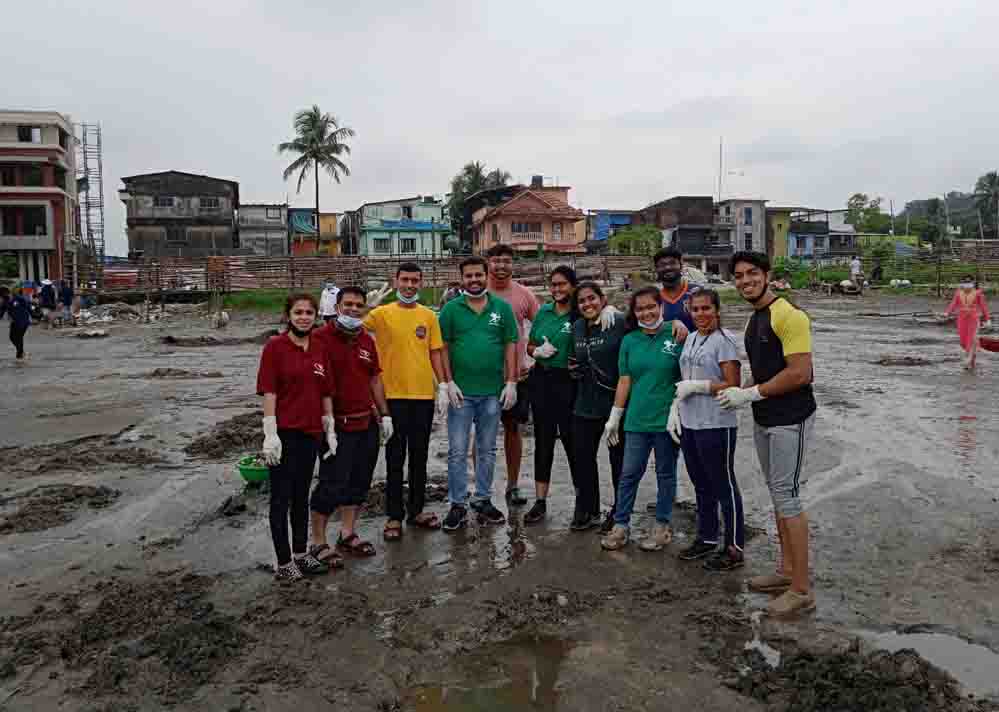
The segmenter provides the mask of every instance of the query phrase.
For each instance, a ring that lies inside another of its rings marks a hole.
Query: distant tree
[[[610,238],[609,243],[612,252],[620,254],[633,255],[652,255],[662,246],[662,234],[659,229],[651,225],[632,225],[619,230]]]
[[[932,243],[935,247],[945,234],[944,226],[946,219],[943,203],[940,199],[932,198],[927,201],[926,209],[927,213],[925,220],[919,225],[916,234],[920,235],[921,241]]]
[[[9,278],[14,278],[18,276],[18,265],[17,256],[4,254],[0,256],[0,279]]]
[[[993,171],[979,177],[975,185],[975,203],[987,232],[993,232],[994,236],[999,237],[999,213],[996,208],[999,204],[999,172]]]
[[[315,221],[318,236],[320,227],[319,210],[320,206],[319,171],[323,170],[339,184],[342,176],[350,176],[350,170],[340,157],[350,154],[351,150],[346,140],[355,136],[355,130],[341,125],[335,116],[322,112],[317,104],[310,108],[299,111],[294,118],[295,139],[278,144],[278,154],[291,153],[299,156],[283,170],[283,177],[286,181],[297,173],[298,177],[296,192],[300,193],[304,181],[312,172],[315,179]]]
[[[858,232],[867,233],[889,233],[891,225],[891,217],[881,211],[882,198],[871,199],[866,193],[856,193],[847,200],[847,222],[853,226]]]
[[[454,233],[464,240],[466,230],[471,226],[465,224],[464,207],[466,199],[470,196],[482,190],[507,186],[511,180],[511,173],[498,169],[487,171],[486,166],[478,161],[466,163],[460,172],[451,179],[451,192],[448,206]]]

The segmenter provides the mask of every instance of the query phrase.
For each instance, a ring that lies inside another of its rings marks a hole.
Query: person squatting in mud
[[[270,529],[277,561],[276,576],[277,580],[294,580],[302,578],[302,572],[318,573],[326,566],[307,553],[309,490],[323,434],[330,449],[336,449],[336,436],[332,423],[332,397],[335,385],[323,344],[311,334],[318,312],[318,303],[312,295],[304,293],[289,296],[283,309],[289,330],[270,339],[263,348],[257,378],[257,394],[263,396],[263,459],[270,469]],[[289,516],[291,527],[291,544],[289,548]]]
[[[424,511],[428,456],[435,409],[435,379],[439,386],[437,413],[440,418],[446,413],[448,398],[441,357],[443,342],[437,315],[419,302],[423,271],[417,263],[402,263],[396,271],[396,301],[373,309],[364,320],[364,327],[373,334],[382,367],[387,403],[394,427],[394,436],[386,441],[386,522],[383,532],[384,541],[398,541],[402,538],[404,518],[408,525],[432,530],[441,528],[437,514]],[[408,456],[408,498],[403,499],[404,466]]]
[[[550,487],[556,440],[560,439],[567,458],[571,481],[576,484],[575,452],[573,448],[572,411],[575,399],[576,385],[570,374],[569,363],[573,338],[573,324],[578,315],[575,304],[574,293],[578,281],[574,270],[566,266],[557,266],[549,276],[550,293],[554,302],[542,306],[533,322],[526,352],[536,361],[527,380],[534,422],[534,472],[536,499],[534,504],[524,517],[524,524],[534,524],[543,521],[547,514],[547,497]]]
[[[713,396],[726,389],[741,386],[741,370],[738,347],[734,336],[720,325],[721,305],[718,293],[711,289],[702,289],[691,296],[689,304],[696,328],[687,338],[680,359],[683,380],[679,382],[669,418],[669,430],[675,441],[681,445],[687,472],[694,486],[697,510],[697,533],[694,542],[680,553],[680,560],[691,561],[706,557],[704,568],[714,571],[729,571],[743,566],[744,526],[743,502],[734,471],[734,457],[737,439],[737,413],[722,408]],[[724,522],[724,546],[718,550],[719,508]]]
[[[357,286],[346,286],[337,294],[337,316],[334,321],[316,330],[312,337],[322,344],[336,386],[332,396],[332,413],[326,417],[329,451],[320,461],[319,479],[311,496],[311,527],[309,555],[323,566],[336,568],[342,565],[341,556],[370,557],[376,554],[374,546],[358,536],[355,527],[361,506],[366,502],[378,457],[380,430],[382,439],[389,442],[393,438],[394,424],[387,405],[377,350],[373,339],[362,326],[366,299],[364,291]],[[339,511],[341,522],[335,551],[331,550],[327,538],[327,526],[333,511]]]
[[[769,286],[770,262],[765,254],[745,251],[734,254],[729,263],[737,290],[754,309],[746,328],[744,339],[754,385],[746,387],[728,387],[715,396],[723,409],[732,409],[751,404],[755,423],[754,436],[759,461],[773,501],[781,553],[776,573],[750,578],[749,587],[754,591],[781,594],[768,605],[768,614],[779,617],[795,615],[815,609],[815,599],[809,582],[809,540],[808,519],[800,500],[800,481],[806,446],[813,428],[817,408],[813,392],[813,366],[809,316],[785,299],[774,294]]]

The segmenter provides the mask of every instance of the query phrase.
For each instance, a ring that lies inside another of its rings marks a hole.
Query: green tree
[[[975,185],[975,203],[980,215],[986,233],[992,232],[994,236],[999,237],[999,172],[991,171],[978,178]]]
[[[852,225],[858,232],[867,233],[877,233],[881,234],[890,232],[891,220],[890,216],[881,211],[882,198],[871,199],[867,194],[856,193],[847,200],[847,222]]]
[[[631,225],[616,232],[609,240],[610,250],[615,253],[630,255],[652,255],[662,246],[662,232],[652,225]]]
[[[467,242],[466,230],[471,226],[467,225],[464,213],[465,202],[468,197],[482,190],[503,187],[509,185],[511,178],[510,173],[499,169],[488,171],[484,164],[474,161],[464,165],[461,171],[451,179],[451,190],[448,207],[454,233],[459,236],[462,242]]]
[[[351,150],[346,140],[355,136],[355,130],[341,125],[335,116],[322,112],[317,104],[310,108],[299,111],[294,118],[295,139],[281,143],[277,147],[279,154],[291,153],[299,156],[283,170],[283,177],[286,181],[297,173],[298,177],[296,192],[300,193],[303,182],[312,173],[315,179],[315,221],[318,236],[320,223],[319,214],[320,200],[319,173],[322,169],[339,184],[342,176],[350,176],[350,169],[340,157],[350,154]]]

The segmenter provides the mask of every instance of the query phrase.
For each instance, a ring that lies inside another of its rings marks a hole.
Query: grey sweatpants
[[[785,519],[800,515],[803,510],[799,496],[799,492],[807,442],[810,438],[815,418],[814,413],[803,422],[795,425],[765,427],[755,423],[754,438],[760,465],[768,486],[777,516]]]

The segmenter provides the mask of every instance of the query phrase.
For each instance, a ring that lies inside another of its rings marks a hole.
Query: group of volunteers
[[[770,290],[766,255],[740,251],[730,260],[736,288],[753,309],[742,342],[722,327],[719,293],[687,283],[680,252],[664,248],[652,258],[659,284],[634,291],[626,316],[610,305],[599,283],[579,280],[569,266],[556,266],[547,279],[552,301],[542,306],[531,291],[513,279],[514,254],[508,245],[496,245],[484,257],[470,256],[460,263],[460,288],[437,313],[419,303],[423,273],[416,263],[402,263],[395,274],[396,300],[379,306],[386,290],[368,296],[357,286],[344,286],[335,293],[336,312],[321,326],[320,306],[310,293],[291,295],[286,304],[288,330],[265,344],[256,389],[264,398],[264,457],[271,470],[270,526],[277,558],[277,579],[290,580],[344,566],[344,557],[373,556],[376,548],[355,530],[359,508],[366,500],[382,443],[386,451],[386,543],[400,540],[407,527],[454,532],[475,516],[481,524],[503,524],[507,517],[493,502],[496,441],[502,424],[507,476],[504,499],[508,508],[531,505],[522,518],[529,526],[546,520],[556,443],[561,440],[576,498],[570,530],[600,529],[602,548],[616,551],[627,546],[638,487],[654,452],[657,490],[654,527],[638,544],[644,551],[661,551],[671,543],[678,456],[681,451],[697,498],[697,536],[678,556],[720,573],[744,566],[744,508],[734,469],[738,407],[752,404],[757,454],[772,497],[781,551],[776,572],[749,580],[752,590],[776,594],[768,612],[779,617],[805,612],[816,606],[809,584],[808,522],[799,498],[802,463],[814,420],[810,323],[806,314]],[[435,412],[447,421],[449,510],[443,520],[424,508],[428,451]],[[534,502],[519,489],[524,426],[534,414]],[[601,513],[598,450],[606,440],[615,499],[605,517]],[[333,547],[326,536],[332,513],[339,512],[341,526]],[[747,353],[754,386],[742,384],[740,352]],[[469,447],[474,467],[474,490],[469,492]],[[308,493],[318,458],[318,482]]]

